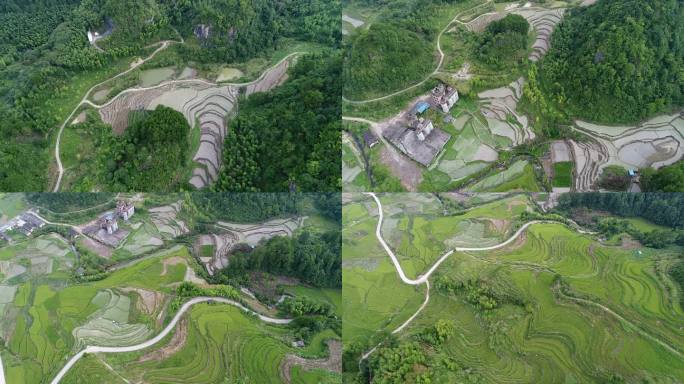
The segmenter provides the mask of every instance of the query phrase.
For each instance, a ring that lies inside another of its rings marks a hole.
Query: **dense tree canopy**
[[[347,47],[346,62],[344,69],[344,79],[345,95],[350,98],[360,98],[375,91],[381,91],[386,92],[399,90],[409,83],[418,81],[431,72],[434,68],[433,46],[417,33],[392,23],[375,23],[366,31],[360,31],[353,44]]]
[[[526,52],[527,48],[529,25],[526,19],[521,16],[513,14],[509,14],[501,20],[495,21],[488,25],[485,31],[482,35],[480,45],[476,54],[479,60],[487,64],[502,68],[512,62],[526,61],[527,57]]]
[[[320,43],[337,48],[341,37],[339,25],[339,1],[315,0],[252,1],[232,0],[208,0],[204,1],[174,0],[9,0],[0,2],[0,122],[0,191],[35,191],[47,189],[48,166],[52,152],[53,133],[89,86],[104,78],[108,69],[122,57],[132,58],[150,53],[144,47],[163,39],[179,39],[176,31],[185,37],[186,42],[180,50],[183,59],[204,62],[246,61],[257,56],[270,56],[286,38]],[[111,35],[98,43],[103,51],[90,45],[85,33],[90,30],[104,33],[111,31]],[[211,31],[207,37],[195,37],[195,28],[201,24],[208,26]]]
[[[341,121],[341,86],[339,80],[342,60],[338,54],[321,54],[302,57],[291,71],[288,81],[270,92],[254,94],[240,103],[240,114],[230,122],[229,132],[224,143],[224,165],[214,189],[222,191],[286,191],[292,189],[307,191],[338,191],[341,181],[341,169],[339,164]]]
[[[304,197],[301,195],[282,193],[214,193],[194,192],[190,194],[189,201],[202,213],[212,219],[239,222],[257,222],[276,217],[296,215],[298,211],[298,203]]]
[[[645,191],[654,192],[684,192],[684,161],[680,161],[672,165],[655,170],[651,168],[641,169],[641,185]]]
[[[559,202],[559,209],[566,209],[580,207],[584,207],[592,209],[607,211],[617,215],[629,217],[641,217],[658,224],[676,228],[684,228],[684,194],[652,193],[595,193],[569,193],[561,195]]]
[[[280,236],[269,239],[258,246],[250,252],[237,252],[231,255],[230,266],[220,272],[224,276],[229,278],[238,276],[246,271],[262,271],[280,275],[295,277],[306,283],[319,287],[341,287],[342,282],[341,261],[341,231],[332,231],[321,234],[305,231],[291,238]]]
[[[97,161],[99,165],[99,180],[108,189],[114,191],[162,191],[177,190],[180,182],[179,171],[183,169],[187,161],[187,154],[189,147],[189,133],[190,127],[182,114],[170,108],[160,105],[152,112],[133,112],[142,115],[133,122],[120,137],[109,134],[104,135],[99,146],[100,150]]]
[[[561,108],[573,116],[604,122],[628,122],[635,121],[684,103],[684,3],[680,0],[606,0],[589,7],[582,7],[570,10],[552,35],[550,50],[539,65],[539,79],[542,91]]]

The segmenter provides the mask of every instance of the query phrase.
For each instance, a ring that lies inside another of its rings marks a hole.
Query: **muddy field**
[[[576,188],[581,191],[591,190],[603,169],[610,165],[617,165],[627,168],[637,169],[647,167],[659,168],[676,162],[684,157],[684,118],[679,114],[657,116],[637,126],[604,126],[580,121],[576,121],[572,128],[583,133],[591,138],[590,142],[570,142],[575,156],[577,173]]]
[[[230,253],[234,251],[238,245],[244,245],[253,248],[262,241],[275,236],[292,236],[295,231],[303,225],[305,217],[296,217],[298,218],[276,219],[257,224],[243,224],[231,223],[220,221],[216,224],[217,228],[222,230],[222,233],[200,235],[195,245],[195,249],[201,254],[200,248],[207,246],[211,246],[213,250],[213,256],[201,256],[200,260],[210,275],[213,275],[215,272],[228,266]]]
[[[151,85],[161,83],[160,85],[146,88],[130,88],[99,108],[100,116],[104,122],[112,125],[115,134],[122,134],[128,125],[129,112],[142,109],[153,110],[160,104],[182,112],[192,129],[200,129],[200,145],[192,160],[198,164],[193,172],[189,182],[199,190],[216,181],[221,166],[223,143],[227,130],[227,120],[234,111],[239,93],[244,91],[245,95],[267,91],[283,83],[287,78],[287,71],[294,59],[284,61],[267,71],[256,81],[243,87],[228,84],[223,86],[198,79],[180,80],[169,82],[163,82],[169,78],[169,68],[162,68],[157,70],[144,72],[145,82]],[[185,68],[181,77],[194,77],[196,73],[195,69]],[[229,75],[233,78],[240,75],[233,70]]]

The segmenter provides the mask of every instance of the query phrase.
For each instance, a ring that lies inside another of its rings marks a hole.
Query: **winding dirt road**
[[[368,192],[364,194],[371,196],[375,201],[378,208],[378,224],[376,228],[376,237],[390,257],[402,281],[407,284],[414,285],[426,284],[426,296],[424,302],[412,316],[400,326],[391,332],[395,334],[406,328],[428,304],[430,296],[430,291],[429,278],[435,271],[454,251],[465,252],[490,251],[504,247],[516,240],[528,227],[534,224],[547,223],[561,224],[557,221],[539,220],[531,221],[525,224],[519,229],[507,240],[499,244],[487,247],[456,247],[439,258],[427,272],[416,279],[409,279],[405,274],[396,256],[386,243],[382,235],[381,230],[383,219],[383,212],[382,205],[378,197],[372,192]],[[628,325],[635,330],[641,335],[655,342],[680,357],[684,357],[683,353],[669,344],[650,334],[611,309],[601,304],[585,299],[568,296],[563,294],[566,299],[597,307]],[[576,223],[571,221],[571,227],[579,233],[586,234],[596,234],[596,232],[592,232],[581,229]],[[380,343],[362,355],[359,364],[377,350]]]
[[[107,353],[130,352],[141,350],[156,344],[172,331],[184,313],[194,305],[200,303],[212,301],[232,305],[246,312],[256,316],[261,320],[268,323],[277,324],[289,324],[293,319],[280,319],[264,316],[252,311],[241,304],[235,301],[229,299],[213,297],[196,297],[184,304],[168,325],[157,336],[142,343],[136,345],[124,347],[110,347],[88,346],[70,359],[50,383],[53,384],[58,384],[66,374],[85,354],[92,353]],[[0,383],[4,384],[4,376]]]
[[[153,58],[156,54],[165,49],[172,43],[178,43],[183,44],[185,40],[181,37],[181,41],[167,40],[159,42],[160,46],[146,58],[134,64],[127,70],[105,80],[91,87],[86,93],[78,104],[69,115],[59,128],[55,146],[55,158],[58,168],[58,177],[52,192],[58,192],[60,188],[62,177],[63,179],[64,170],[60,156],[60,144],[63,131],[67,124],[72,120],[73,116],[83,104],[87,102],[90,94],[95,88],[115,79],[125,75],[136,69],[141,65]]]
[[[430,78],[439,73],[444,61],[445,56],[441,47],[441,39],[443,35],[449,28],[453,24],[457,22],[463,24],[465,24],[457,19],[463,14],[477,8],[489,4],[493,0],[489,0],[484,3],[479,4],[475,6],[460,12],[439,32],[437,39],[437,49],[439,54],[439,58],[437,66],[434,71],[419,82],[403,89],[384,96],[371,99],[361,100],[350,100],[343,96],[342,98],[344,102],[357,105],[365,104],[383,100],[393,97],[420,86],[429,80]]]
[[[152,45],[161,45],[146,58],[135,63],[127,70],[105,80],[91,87],[86,93],[78,104],[61,125],[58,132],[56,141],[54,154],[58,169],[58,173],[53,192],[59,192],[64,173],[63,163],[61,162],[60,149],[61,138],[65,127],[72,119],[81,106],[85,104],[98,109],[106,106],[125,93],[143,91],[153,89],[171,84],[198,82],[218,86],[235,86],[240,87],[252,85],[257,83],[267,76],[270,70],[277,67],[294,56],[303,54],[306,52],[297,51],[286,56],[277,63],[267,69],[256,79],[252,81],[244,83],[216,83],[200,79],[175,80],[164,82],[154,86],[141,88],[130,88],[123,91],[103,105],[98,105],[91,102],[88,98],[94,89],[108,82],[125,75],[136,69],[148,61],[154,58],[156,54],[165,49],[173,43],[182,44],[186,43],[180,34],[180,41],[172,40],[165,40]]]

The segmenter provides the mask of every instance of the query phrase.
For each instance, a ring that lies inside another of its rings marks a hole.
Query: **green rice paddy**
[[[528,208],[529,202],[525,196],[516,196],[496,200],[476,207],[462,214],[445,215],[438,199],[431,195],[413,195],[409,200],[401,195],[387,194],[380,197],[384,210],[383,237],[394,250],[407,276],[415,278],[431,266],[440,256],[457,246],[466,247],[494,245],[500,242],[507,236],[513,219]],[[422,199],[428,199],[429,204],[415,205],[418,196]],[[371,209],[378,210],[374,203]],[[373,239],[377,242],[372,229]]]
[[[397,335],[400,342],[413,340],[439,320],[450,320],[456,328],[455,334],[441,345],[423,345],[427,360],[424,365],[414,366],[417,372],[429,372],[430,382],[537,383],[651,382],[656,383],[678,383],[684,381],[684,311],[677,300],[681,294],[664,271],[683,251],[677,248],[659,250],[608,245],[560,224],[533,224],[519,240],[498,251],[455,253],[433,274],[430,302],[411,324]],[[399,324],[415,312],[422,301],[421,293],[406,295],[401,289],[415,289],[402,283],[374,237],[375,205],[357,196],[358,201],[346,204],[343,213],[344,306],[345,310],[344,342],[358,341],[374,335],[372,331],[391,330],[380,320],[393,319]],[[444,238],[463,232],[458,220],[497,219],[512,222],[528,205],[529,201],[515,197],[487,202],[460,216],[440,218],[428,208],[423,216],[410,208],[429,207],[424,196],[404,195],[402,204],[409,209],[404,217],[398,212],[399,197],[391,195],[381,195],[386,219],[396,220],[383,235],[400,257],[405,254],[400,248],[417,252],[412,258],[404,257],[400,262],[409,276],[422,273],[432,259],[421,255],[444,250]],[[464,290],[450,292],[439,290],[437,282],[443,277],[462,282],[477,282],[491,291],[498,303],[495,309],[485,310],[472,304]],[[364,304],[381,290],[372,285],[379,281],[393,293],[385,293],[383,306],[372,307]],[[652,230],[653,224],[636,220],[635,225]]]
[[[401,283],[396,272],[388,257],[375,238],[376,217],[370,215],[365,205],[361,203],[354,203],[343,206],[343,279],[342,306],[344,315],[343,330],[343,340],[345,348],[356,343],[365,346],[372,346],[372,340],[397,327],[411,315],[424,299],[424,287],[415,288]],[[374,204],[370,209],[375,209]]]

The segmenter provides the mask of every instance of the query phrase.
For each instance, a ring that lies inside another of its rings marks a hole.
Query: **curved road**
[[[383,239],[381,232],[381,228],[383,219],[383,211],[381,203],[378,197],[372,192],[364,193],[374,198],[378,208],[379,215],[376,230],[376,236],[383,247],[390,257],[402,281],[407,284],[412,285],[426,284],[427,288],[425,301],[411,317],[399,327],[392,331],[392,334],[396,334],[408,326],[427,305],[430,297],[429,277],[437,268],[442,263],[455,251],[468,252],[495,250],[504,247],[517,239],[523,231],[533,224],[544,223],[553,223],[560,224],[556,221],[540,220],[531,221],[525,224],[519,229],[508,239],[502,243],[487,247],[456,247],[439,258],[427,272],[416,279],[409,279],[405,274],[396,256]],[[563,295],[568,299],[599,307],[606,312],[635,329],[639,334],[657,343],[671,352],[683,358],[684,354],[680,351],[663,341],[645,331],[609,308],[599,303],[584,299]],[[359,364],[370,356],[374,352],[380,344],[380,343],[364,354],[359,361]],[[594,234],[597,233],[583,230],[575,223],[571,222],[574,229],[583,234]]]
[[[352,104],[359,105],[384,100],[395,96],[417,87],[425,83],[433,76],[439,73],[443,63],[445,56],[441,48],[441,38],[443,35],[453,23],[458,22],[462,24],[458,19],[461,15],[476,8],[483,6],[492,2],[492,0],[489,0],[484,3],[479,4],[475,6],[460,12],[441,30],[437,38],[437,48],[440,58],[439,56],[438,64],[434,71],[425,78],[419,82],[403,89],[384,96],[371,99],[361,100],[350,100],[343,96],[343,101]]]
[[[261,315],[254,312],[235,301],[229,299],[214,297],[196,297],[185,303],[167,326],[157,336],[142,343],[136,345],[124,347],[110,347],[88,346],[70,359],[50,383],[53,384],[58,384],[66,374],[76,363],[80,358],[89,353],[107,353],[130,352],[141,350],[151,346],[157,343],[170,333],[185,312],[192,306],[196,304],[211,301],[223,303],[235,306],[244,311],[257,316],[261,320],[268,323],[277,324],[287,324],[291,322],[291,319],[277,319]]]
[[[372,192],[364,193],[371,196],[378,206],[379,215],[378,224],[376,228],[376,236],[383,247],[390,257],[402,281],[407,284],[412,285],[419,285],[427,282],[432,273],[455,251],[461,252],[476,251],[488,251],[498,249],[506,246],[517,239],[519,235],[531,225],[539,223],[552,222],[543,220],[531,221],[525,224],[508,239],[501,243],[492,246],[484,247],[457,247],[449,251],[439,258],[427,272],[416,279],[409,279],[405,274],[396,256],[384,240],[381,233],[381,229],[383,218],[383,213],[382,206],[378,197]]]
[[[148,57],[133,65],[129,69],[103,81],[91,87],[60,127],[57,136],[55,148],[55,157],[58,168],[58,177],[53,192],[58,192],[60,187],[64,171],[60,156],[60,144],[63,131],[66,125],[72,120],[73,116],[78,110],[82,104],[84,104],[92,91],[97,87],[117,78],[125,75],[138,68],[138,67],[154,57],[159,52],[167,48],[172,43],[185,43],[181,36],[181,41],[166,40],[158,43],[161,46],[151,53]]]
[[[301,51],[294,52],[286,56],[277,63],[267,69],[255,80],[245,83],[216,83],[200,79],[173,80],[149,87],[135,88],[129,88],[121,92],[106,103],[102,105],[95,104],[88,99],[91,92],[97,87],[112,80],[131,72],[155,56],[160,51],[166,48],[172,43],[184,44],[184,41],[181,36],[182,41],[166,41],[160,42],[161,46],[157,49],[148,57],[132,66],[131,68],[117,75],[95,85],[89,89],[76,107],[63,123],[60,127],[57,138],[55,148],[55,157],[58,167],[58,177],[53,192],[59,192],[64,171],[60,156],[60,145],[62,133],[68,122],[72,120],[73,116],[84,103],[98,109],[107,106],[124,93],[143,91],[153,89],[171,84],[198,82],[215,86],[248,86],[258,82],[268,75],[269,71],[280,65],[285,61],[296,55],[303,54]]]

